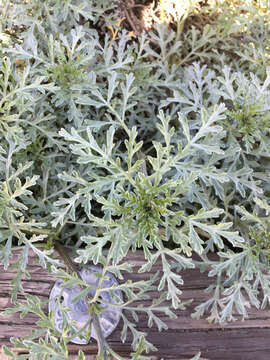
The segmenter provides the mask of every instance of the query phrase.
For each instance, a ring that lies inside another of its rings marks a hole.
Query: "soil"
[[[136,39],[143,31],[148,32],[154,29],[155,24],[160,23],[165,23],[175,30],[179,22],[183,21],[184,25],[183,34],[190,26],[194,26],[202,31],[205,25],[213,21],[215,16],[203,13],[201,9],[209,4],[207,0],[198,1],[189,14],[188,18],[184,21],[182,16],[186,9],[188,1],[184,0],[119,0],[118,4],[114,10],[113,19],[117,24],[115,28],[113,29],[105,23],[104,19],[102,19],[96,24],[91,24],[94,26],[101,36],[108,32],[108,27],[111,31],[111,37],[113,38],[115,31],[119,31],[122,29],[126,29],[129,33],[130,37]],[[81,18],[80,23],[81,25],[85,22],[83,18]]]

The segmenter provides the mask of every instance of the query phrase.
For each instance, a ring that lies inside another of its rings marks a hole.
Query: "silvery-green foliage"
[[[270,63],[269,46],[270,48],[269,31],[270,26],[268,13],[264,12],[268,8],[269,10],[269,3],[261,3],[261,12],[253,8],[252,11],[253,17],[252,15],[253,21],[252,22],[248,21],[246,17],[241,17],[240,21],[240,26],[244,29],[244,33],[238,42],[240,46],[236,53],[240,58],[240,65],[247,67],[248,63],[248,68],[259,76],[263,78],[265,77],[265,69]]]
[[[211,164],[223,162],[221,168],[224,180],[229,178],[233,183],[234,189],[246,198],[248,188],[253,196],[257,196],[263,191],[258,187],[261,179],[266,187],[268,179],[263,176],[265,168],[270,166],[267,159],[269,152],[269,131],[270,119],[269,114],[270,92],[270,67],[266,68],[266,79],[262,82],[252,73],[246,75],[240,72],[236,72],[226,65],[222,71],[222,76],[218,76],[214,71],[195,63],[194,65],[185,69],[183,75],[185,79],[191,79],[187,88],[182,84],[173,92],[174,96],[163,100],[162,107],[172,106],[172,115],[179,111],[188,118],[189,122],[197,126],[200,113],[204,107],[211,110],[217,102],[224,102],[226,108],[225,117],[221,124],[222,128],[226,131],[226,135],[218,141],[222,150],[215,157],[211,157]],[[212,182],[218,196],[224,199],[224,190],[233,191],[227,186],[217,188]],[[205,172],[210,175],[209,168],[205,165]]]
[[[235,312],[246,319],[249,306],[265,306],[269,303],[270,280],[267,268],[269,260],[269,219],[270,121],[269,20],[264,6],[257,15],[251,2],[236,11],[220,4],[221,13],[201,29],[191,25],[184,34],[162,23],[134,40],[125,29],[119,30],[114,41],[104,30],[105,25],[117,26],[113,13],[118,1],[37,0],[0,2],[0,203],[0,261],[6,270],[15,250],[20,254],[13,266],[17,273],[13,280],[11,297],[16,305],[5,314],[30,312],[38,315],[40,328],[26,338],[12,340],[15,346],[29,350],[33,359],[58,359],[68,359],[67,343],[77,332],[65,309],[61,309],[64,321],[64,331],[60,335],[54,327],[53,314],[46,315],[45,304],[38,299],[26,295],[26,304],[16,302],[18,292],[24,292],[21,279],[30,277],[27,268],[29,250],[34,251],[42,265],[56,277],[65,280],[63,287],[77,285],[83,288],[76,299],[84,299],[90,287],[75,275],[68,273],[54,256],[54,242],[58,241],[70,248],[79,267],[90,262],[104,266],[101,281],[107,271],[113,273],[121,283],[110,291],[114,297],[120,289],[124,295],[121,338],[123,343],[131,333],[134,359],[147,359],[142,353],[154,349],[137,325],[141,313],[147,317],[149,327],[155,325],[160,331],[167,328],[159,316],[160,312],[174,318],[172,310],[186,307],[181,298],[182,270],[194,268],[208,269],[213,282],[208,289],[210,299],[196,308],[195,317],[206,315],[210,321],[224,322],[236,319]],[[139,268],[124,259],[130,250],[143,250],[145,261]],[[91,311],[99,311],[100,282],[91,303]],[[145,281],[123,281],[134,271],[144,273]],[[153,278],[147,275],[158,261],[161,265],[159,272]],[[27,358],[4,348],[5,353],[15,359]],[[161,298],[151,300],[149,293],[156,290]],[[121,359],[107,343],[106,352]],[[217,253],[218,260],[210,260],[212,251]],[[201,261],[193,261],[192,254],[200,255]],[[264,296],[262,301],[257,297],[260,287]],[[145,300],[151,305],[143,307],[139,303]],[[77,359],[85,359],[82,351]],[[207,9],[209,16],[216,10]]]
[[[102,17],[109,21],[109,16],[106,17],[105,12],[114,8],[117,2],[113,1],[107,2],[106,0],[94,1],[89,2],[84,0],[83,1],[73,0],[66,0],[62,1],[58,0],[46,0],[41,2],[37,0],[33,0],[30,2],[23,2],[19,0],[11,1],[7,1],[6,7],[8,7],[8,16],[7,20],[8,27],[16,26],[21,27],[19,30],[20,35],[25,41],[24,43],[26,47],[32,48],[36,43],[35,36],[43,35],[47,32],[56,34],[59,33],[64,33],[79,23],[82,17],[84,22],[91,21],[95,23]]]
[[[179,168],[185,167],[187,159],[197,155],[197,148],[209,154],[222,152],[218,146],[213,145],[215,135],[222,129],[218,126],[214,126],[213,122],[218,122],[225,107],[221,106],[214,109],[208,119],[203,118],[201,127],[195,136],[191,138],[189,128],[184,119],[179,116],[179,120],[187,139],[173,146],[174,129],[170,127],[168,118],[161,112],[159,116],[161,123],[157,125],[164,138],[164,143],[153,142],[153,155],[146,156],[145,160],[140,160],[136,155],[144,143],[136,141],[137,132],[135,128],[130,129],[122,124],[129,138],[125,141],[126,150],[122,159],[118,156],[113,154],[114,136],[115,129],[111,126],[107,133],[107,143],[100,147],[94,138],[90,129],[86,129],[86,138],[82,137],[74,128],[69,134],[66,130],[61,130],[60,134],[68,141],[72,142],[71,147],[72,151],[77,154],[79,163],[96,164],[96,173],[92,170],[87,179],[63,175],[59,175],[75,185],[69,199],[62,198],[54,204],[60,209],[53,213],[55,219],[52,226],[63,225],[64,219],[75,221],[76,206],[82,205],[93,227],[102,229],[102,236],[86,236],[81,239],[87,243],[85,250],[78,250],[79,257],[75,260],[86,263],[91,259],[98,263],[102,254],[102,248],[109,243],[114,249],[113,263],[116,264],[122,260],[130,249],[143,248],[147,262],[139,271],[143,272],[149,271],[158,258],[161,258],[163,274],[160,280],[158,289],[162,290],[167,283],[168,289],[167,300],[171,299],[173,307],[177,308],[181,302],[179,296],[181,292],[175,285],[184,283],[181,276],[170,269],[177,267],[177,269],[194,267],[191,260],[179,254],[180,252],[189,257],[194,252],[202,254],[205,248],[213,249],[214,244],[219,248],[224,248],[223,237],[234,245],[243,240],[234,232],[229,231],[231,223],[221,222],[217,225],[213,223],[213,219],[220,218],[224,211],[218,208],[203,208],[203,202],[194,183],[198,177],[195,171],[187,174],[183,171],[179,175]],[[95,215],[90,208],[84,206],[89,197],[98,202],[104,215],[101,219]],[[166,242],[170,238],[177,245],[177,249],[172,250],[166,249]],[[209,235],[209,239],[205,241],[200,237],[195,229],[201,229]],[[184,210],[184,206],[193,210],[191,216]],[[143,170],[143,161],[150,165]],[[117,118],[121,124],[122,119],[116,112]],[[149,251],[156,248],[155,255]],[[96,183],[101,183],[97,188]]]
[[[207,292],[213,292],[213,297],[195,308],[195,313],[191,315],[197,319],[210,309],[210,314],[207,319],[211,322],[224,322],[231,321],[236,319],[234,310],[244,319],[248,317],[248,309],[252,306],[259,308],[264,308],[269,305],[270,297],[269,277],[270,279],[269,266],[270,254],[269,250],[270,224],[270,204],[266,201],[255,197],[254,209],[251,213],[241,206],[236,206],[236,210],[240,217],[239,221],[242,234],[245,239],[244,243],[240,244],[237,253],[230,250],[226,252],[219,252],[218,254],[222,260],[221,262],[208,261],[211,268],[209,272],[209,276],[217,276],[217,282],[208,287]]]

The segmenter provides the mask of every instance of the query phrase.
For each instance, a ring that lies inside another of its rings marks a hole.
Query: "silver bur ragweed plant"
[[[20,312],[22,317],[29,313],[37,314],[39,327],[23,339],[10,338],[13,346],[29,351],[28,355],[18,355],[6,346],[3,352],[12,359],[69,359],[68,344],[75,336],[88,343],[93,328],[97,336],[99,360],[111,357],[121,359],[101,332],[100,314],[108,305],[121,310],[121,341],[131,341],[131,359],[149,359],[145,353],[156,350],[140,329],[139,320],[143,313],[149,325],[165,331],[164,315],[175,318],[174,309],[184,309],[187,304],[182,301],[182,270],[196,268],[206,271],[213,281],[207,290],[209,299],[195,308],[194,318],[206,316],[208,320],[222,323],[249,316],[247,310],[251,305],[258,308],[269,305],[269,196],[270,144],[269,135],[270,73],[267,60],[267,8],[260,8],[261,16],[254,16],[255,5],[243,3],[241,8],[212,2],[196,7],[196,12],[185,16],[184,25],[158,23],[149,33],[143,32],[134,38],[129,36],[130,23],[117,17],[122,8],[121,1],[56,1],[1,1],[0,65],[0,260],[5,270],[10,266],[17,271],[12,283],[11,299],[15,306],[5,310],[4,315]],[[79,289],[72,303],[84,302],[90,317],[81,330],[69,315],[71,309],[63,304],[61,296],[56,300],[62,319],[62,332],[54,323],[55,311],[48,311],[47,302],[25,292],[22,279],[31,277],[27,268],[29,251],[36,255],[41,265],[61,283],[61,291],[74,287]],[[88,284],[79,273],[89,265],[100,266],[95,286]],[[108,274],[113,274],[118,282],[106,288],[111,300],[103,298],[103,283],[108,280]],[[127,260],[132,251],[142,251],[145,261],[139,265]],[[260,49],[254,48],[253,55],[247,54],[246,42],[261,43]],[[143,273],[144,280],[130,280],[129,275],[136,272]],[[109,28],[118,23],[117,36],[111,38]],[[158,262],[161,269],[153,276],[148,276],[152,268]],[[209,23],[198,27],[196,15],[204,22],[209,17]],[[18,294],[26,296],[24,302],[18,302]],[[81,349],[77,358],[82,360],[86,357]],[[151,299],[154,290],[160,297]],[[258,295],[262,289],[263,299]]]

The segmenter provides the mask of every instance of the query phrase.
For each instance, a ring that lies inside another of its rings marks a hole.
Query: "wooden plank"
[[[177,360],[190,358],[200,350],[204,359],[245,360],[268,360],[270,356],[270,314],[269,310],[259,310],[252,308],[249,312],[250,318],[244,322],[240,320],[223,326],[216,324],[209,324],[205,319],[195,320],[190,317],[196,305],[207,299],[209,295],[203,291],[212,281],[206,274],[202,274],[197,270],[183,270],[184,285],[180,287],[183,292],[183,300],[194,298],[193,302],[185,311],[177,310],[178,320],[167,319],[163,314],[160,318],[168,324],[169,329],[160,333],[156,328],[147,328],[147,318],[141,316],[137,328],[149,334],[148,338],[158,348],[158,352],[153,353],[153,360],[162,359]],[[40,296],[43,300],[48,299],[50,290],[54,283],[53,275],[47,274],[47,270],[40,267],[34,254],[30,252],[30,263],[28,269],[31,275],[31,279],[22,281],[26,293]],[[17,313],[11,316],[0,317],[0,345],[12,346],[9,340],[11,336],[24,337],[36,326],[37,317],[29,314],[22,320]],[[0,312],[10,305],[9,292],[11,288],[10,281],[14,276],[14,271],[9,269],[5,272],[0,268]],[[125,344],[121,343],[120,337],[121,327],[121,322],[116,330],[109,338],[110,345],[123,356],[128,356],[130,351],[130,336]],[[97,349],[95,344],[90,344],[85,346],[69,344],[72,359],[79,349],[83,349],[88,359],[92,360]],[[129,260],[140,266],[143,262],[143,253],[139,252],[129,254]],[[150,274],[128,274],[132,280],[144,279]],[[150,272],[154,273],[159,270],[161,265],[158,261]],[[24,297],[20,295],[19,300],[24,301]]]

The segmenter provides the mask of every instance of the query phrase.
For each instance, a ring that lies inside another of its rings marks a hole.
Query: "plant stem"
[[[94,310],[91,313],[93,324],[97,336],[98,350],[97,359],[100,360],[106,360],[106,350],[107,346],[106,341],[103,335],[98,317]],[[78,278],[82,280],[82,278],[77,268],[77,267],[71,259],[64,247],[57,241],[54,241],[54,246],[56,250],[64,262],[66,266],[71,272],[75,272],[78,277]],[[89,300],[89,304],[91,300],[89,296],[88,294],[85,299],[87,306]],[[79,286],[83,291],[83,287],[79,285]],[[90,306],[94,305],[91,302]]]

